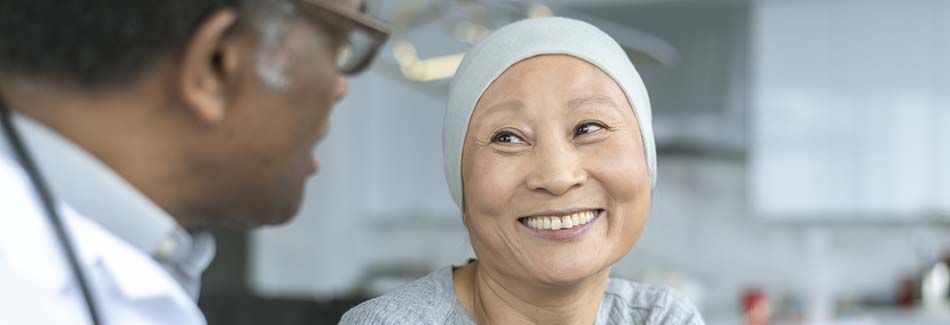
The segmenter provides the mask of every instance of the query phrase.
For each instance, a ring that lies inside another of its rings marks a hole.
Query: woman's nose
[[[535,157],[531,172],[526,180],[527,187],[532,191],[543,191],[556,196],[562,195],[574,188],[583,185],[587,180],[587,175],[582,166],[582,158],[576,150],[571,145],[558,145],[535,149]]]

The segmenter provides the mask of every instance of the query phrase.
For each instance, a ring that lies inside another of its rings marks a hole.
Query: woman
[[[609,278],[611,266],[628,253],[638,239],[646,220],[656,173],[649,98],[640,78],[622,48],[606,34],[586,23],[563,18],[540,18],[513,23],[486,37],[467,54],[451,87],[443,134],[445,170],[452,196],[460,207],[477,260],[458,268],[448,267],[348,311],[341,322],[345,324],[704,324],[695,307],[666,288]]]

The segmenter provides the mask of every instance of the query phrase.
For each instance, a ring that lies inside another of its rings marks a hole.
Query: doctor
[[[202,228],[221,226],[244,229],[287,222],[298,211],[306,179],[319,169],[313,149],[327,133],[331,107],[347,94],[346,78],[366,67],[387,36],[383,25],[363,13],[362,0],[70,0],[1,0],[0,5],[0,237],[0,324],[202,324],[206,321],[195,304],[201,273],[214,256],[214,241]]]

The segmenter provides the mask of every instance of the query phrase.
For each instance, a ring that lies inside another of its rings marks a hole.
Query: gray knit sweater
[[[343,325],[358,324],[378,324],[395,325],[438,324],[467,325],[475,323],[456,298],[453,281],[452,267],[446,267],[379,297],[363,303],[347,312],[339,323]],[[695,307],[688,301],[674,293],[671,289],[656,285],[640,284],[620,279],[609,279],[597,317],[596,325],[618,324],[643,325],[704,325],[703,320]]]

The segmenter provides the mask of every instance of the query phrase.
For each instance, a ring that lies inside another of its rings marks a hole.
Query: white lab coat
[[[91,324],[77,283],[45,214],[40,201],[25,171],[8,156],[0,155],[0,324]],[[57,208],[71,236],[81,264],[90,283],[105,324],[173,324],[177,325],[206,324],[205,319],[194,301],[162,266],[147,254],[127,243],[80,214],[61,200]]]

